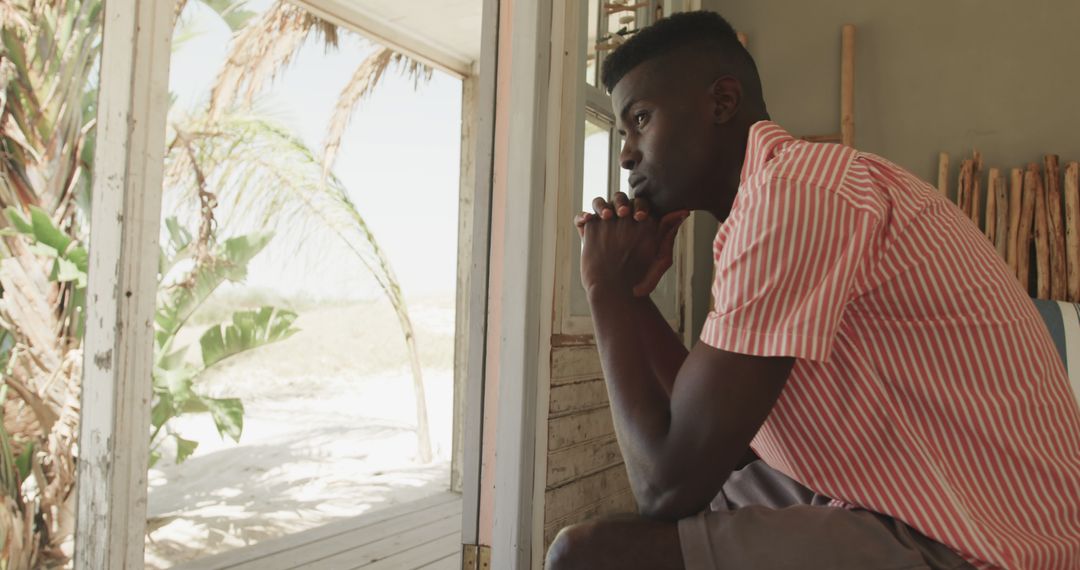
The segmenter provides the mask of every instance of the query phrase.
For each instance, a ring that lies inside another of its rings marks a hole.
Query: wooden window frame
[[[140,569],[144,567],[151,398],[151,373],[166,122],[169,100],[168,86],[174,11],[172,3],[140,0],[107,0],[105,4],[98,114],[98,134],[90,218],[111,222],[91,224],[87,318],[79,441],[74,567],[78,569]],[[484,390],[491,179],[498,0],[484,0],[483,45],[479,69],[448,50],[398,28],[380,23],[341,0],[291,0],[327,20],[374,37],[401,52],[465,80],[473,79],[475,107],[462,112],[475,117],[475,137],[462,148],[475,162],[475,183],[463,184],[463,191],[473,194],[461,210],[470,214],[471,232],[458,238],[467,268],[458,273],[468,279],[464,314],[466,342],[461,344],[461,370],[465,371],[463,435],[463,540],[476,541],[478,521],[481,422]]]

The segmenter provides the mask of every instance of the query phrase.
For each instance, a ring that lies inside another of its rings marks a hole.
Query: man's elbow
[[[695,514],[707,508],[712,498],[703,499],[677,487],[660,488],[653,487],[638,496],[638,510],[640,515],[650,519],[674,522]]]

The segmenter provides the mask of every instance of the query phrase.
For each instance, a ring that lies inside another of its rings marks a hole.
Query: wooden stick
[[[957,198],[957,204],[964,213],[970,218],[971,202],[971,181],[974,165],[972,160],[968,159],[962,161],[960,171],[958,177]]]
[[[1036,264],[1036,298],[1041,299],[1049,299],[1051,294],[1050,249],[1047,216],[1047,200],[1046,191],[1039,173],[1039,166],[1032,162],[1028,168],[1034,180],[1035,196],[1034,228],[1035,236]]]
[[[738,40],[744,48],[748,48],[748,35],[742,32],[737,32],[737,36]]]
[[[948,197],[948,178],[950,157],[948,153],[942,152],[939,155],[939,162],[938,181],[937,185],[938,189],[944,196]]]
[[[1023,196],[1017,243],[1017,276],[1020,283],[1025,292],[1031,293],[1030,280],[1030,264],[1031,236],[1035,209],[1036,187],[1038,177],[1033,170],[1025,170],[1023,176]]]
[[[1018,267],[1018,242],[1020,233],[1023,186],[1023,170],[1014,167],[1011,171],[1011,182],[1009,196],[1009,234],[1008,238],[1006,260],[1014,275],[1019,276]]]
[[[987,239],[994,243],[997,231],[997,203],[996,196],[997,186],[1000,180],[1000,170],[996,168],[990,168],[987,187],[987,196],[984,227]]]
[[[1047,227],[1050,250],[1050,298],[1056,300],[1065,300],[1067,292],[1067,277],[1064,222],[1062,212],[1062,200],[1060,182],[1059,156],[1055,155],[1045,155],[1044,160],[1045,187],[1047,211]]]
[[[982,201],[981,178],[983,163],[981,154],[976,149],[973,154],[973,160],[974,164],[973,169],[972,181],[969,185],[971,200],[971,209],[969,212],[970,217],[977,227],[980,226],[981,220]]]
[[[1074,303],[1080,302],[1080,227],[1077,226],[1080,222],[1080,165],[1076,162],[1068,162],[1065,171],[1065,201],[1067,267],[1067,301]]]
[[[842,29],[841,95],[841,130],[844,146],[854,147],[855,126],[854,111],[855,40],[855,26],[851,24],[845,24]]]
[[[996,183],[991,186],[991,191],[995,193],[996,199],[996,218],[995,222],[996,232],[993,238],[998,253],[1002,259],[1006,259],[1008,254],[1008,247],[1010,231],[1009,222],[1010,215],[1009,206],[1010,206],[1008,193],[1006,187],[1005,180],[1001,175],[1000,170],[994,168],[991,172],[992,177],[995,171],[997,171]]]

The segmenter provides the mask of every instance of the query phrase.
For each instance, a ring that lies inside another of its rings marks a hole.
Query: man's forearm
[[[651,489],[656,479],[654,471],[660,459],[659,454],[670,425],[670,397],[674,380],[688,352],[650,298],[635,298],[627,292],[594,292],[590,297],[597,344],[610,397],[615,426],[634,491],[639,500],[656,489]]]

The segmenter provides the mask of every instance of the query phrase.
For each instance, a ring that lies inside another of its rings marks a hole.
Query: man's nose
[[[624,143],[620,153],[620,164],[623,169],[630,171],[634,169],[641,161],[641,156],[635,145],[628,143]]]

